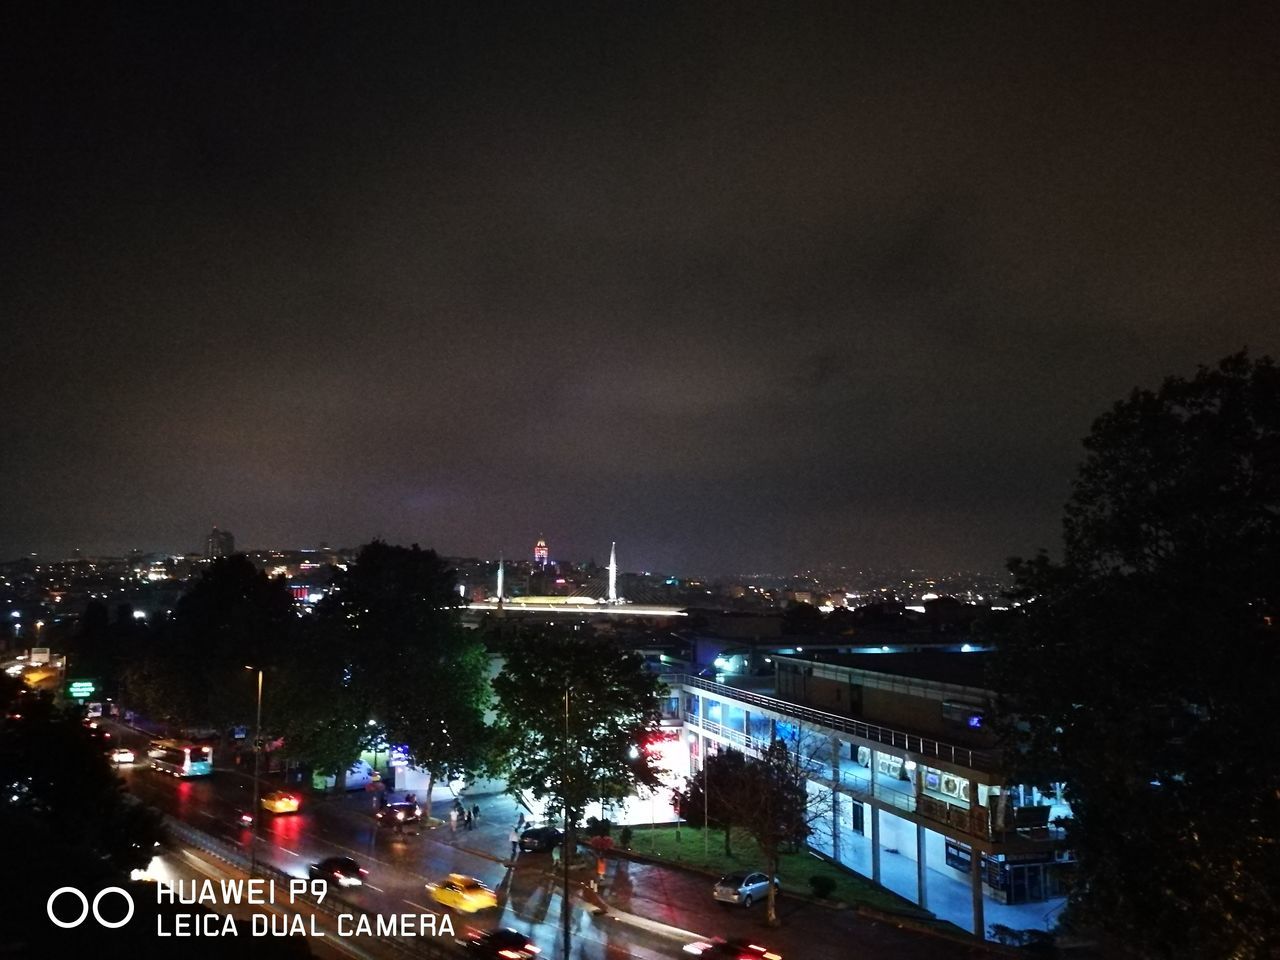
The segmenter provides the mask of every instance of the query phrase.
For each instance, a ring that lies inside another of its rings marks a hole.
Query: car
[[[117,747],[111,751],[109,755],[111,760],[117,764],[131,764],[135,762],[136,756],[133,750],[125,747]]]
[[[421,806],[413,802],[400,802],[388,804],[375,814],[379,825],[390,826],[398,831],[407,826],[420,824],[422,812]]]
[[[429,895],[438,902],[466,913],[470,913],[497,906],[497,897],[495,892],[476,878],[458,874],[450,874],[439,882],[426,884],[426,888]]]
[[[731,940],[716,939],[711,941],[696,941],[683,947],[684,952],[709,960],[782,960],[781,956],[760,945],[739,939]]]
[[[723,904],[740,904],[745,907],[750,907],[754,903],[767,897],[769,881],[766,874],[759,872],[729,874],[720,878],[714,886],[712,891],[714,899]],[[781,889],[779,881],[775,875],[773,882],[775,890]]]
[[[540,851],[549,851],[563,842],[564,836],[560,830],[549,826],[528,828],[520,836],[519,845],[522,850],[531,852]]]
[[[300,805],[300,796],[284,791],[273,791],[261,798],[261,807],[268,812],[279,814],[297,812]]]
[[[368,871],[360,866],[355,860],[349,857],[334,856],[309,865],[309,875],[311,879],[321,879],[344,886],[359,886],[363,884],[364,878],[368,875]]]
[[[248,828],[253,826],[255,817],[253,811],[246,808],[237,808],[234,815],[233,820],[234,826],[241,828]]]
[[[529,937],[511,928],[498,928],[488,931],[468,930],[465,940],[460,940],[470,956],[484,960],[531,960],[541,952]]]

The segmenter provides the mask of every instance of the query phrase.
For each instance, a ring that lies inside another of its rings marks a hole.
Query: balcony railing
[[[794,704],[693,676],[683,675],[671,679],[672,686],[677,682],[686,688],[705,690],[727,700],[755,705],[779,714],[890,747],[922,757],[935,757],[972,769],[995,771],[1000,767],[1000,754],[996,751],[972,749],[893,729]]]

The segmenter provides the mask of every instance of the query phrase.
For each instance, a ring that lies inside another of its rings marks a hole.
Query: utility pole
[[[563,750],[561,791],[563,795],[565,818],[564,849],[562,853],[563,868],[562,924],[564,940],[564,960],[569,960],[571,951],[571,905],[570,882],[570,861],[576,845],[573,841],[573,827],[570,808],[568,782],[570,723],[570,690],[567,682],[564,694],[564,711],[565,733]]]
[[[263,672],[262,667],[257,667],[257,702],[254,741],[254,764],[251,851],[251,878],[256,872],[256,858],[258,842],[260,813],[259,806],[261,743],[261,712],[262,706]],[[245,666],[251,670],[255,668]]]

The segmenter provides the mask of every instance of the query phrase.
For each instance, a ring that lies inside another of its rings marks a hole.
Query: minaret
[[[504,565],[501,553],[497,573],[497,598],[500,604],[504,598]]]
[[[609,576],[608,599],[610,603],[618,603],[617,589],[616,542],[611,542],[611,551],[608,569]]]

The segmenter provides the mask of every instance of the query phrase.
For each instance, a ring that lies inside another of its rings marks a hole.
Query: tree
[[[375,542],[363,546],[355,562],[334,580],[334,591],[318,608],[318,661],[325,664],[350,711],[344,714],[376,720],[375,730],[394,744],[406,746],[411,761],[429,772],[428,797],[435,780],[456,778],[483,766],[488,759],[489,733],[484,717],[488,702],[488,656],[480,642],[460,627],[456,613],[457,597],[455,575],[434,551]]]
[[[21,872],[22,882],[13,884],[5,907],[14,917],[43,917],[45,900],[55,888],[68,884],[82,886],[118,880],[149,863],[161,834],[159,815],[129,798],[105,755],[76,718],[56,708],[48,698],[32,691],[21,692],[21,684],[0,674],[0,788],[5,799],[0,805],[0,826],[11,868]],[[0,933],[0,950],[8,938]]]
[[[1252,361],[1242,352],[1188,380],[1172,376],[1156,391],[1138,390],[1095,421],[1064,517],[1064,560],[1013,560],[1020,614],[999,639],[998,682],[1005,695],[1000,725],[1024,778],[1065,779],[1074,817],[1067,825],[1080,868],[1067,919],[1091,925],[1113,941],[1113,951],[1148,957],[1263,957],[1280,947],[1280,767],[1273,760],[1280,724],[1275,705],[1280,685],[1280,374],[1269,358]]]
[[[765,861],[767,876],[777,877],[780,854],[786,849],[797,847],[807,839],[820,812],[809,796],[804,762],[798,750],[805,741],[802,735],[794,744],[776,737],[759,757],[746,757],[734,750],[722,750],[710,763],[710,797],[726,824],[732,823],[755,841]],[[776,888],[770,883],[767,904],[767,922],[777,926]]]
[[[657,789],[661,782],[644,745],[648,732],[658,724],[661,681],[645,669],[643,658],[604,638],[585,640],[569,633],[517,636],[505,649],[505,664],[493,683],[508,779],[513,789],[525,790],[565,811],[568,829],[580,819],[589,803],[619,801],[639,788]]]
[[[176,718],[183,726],[211,728],[224,733],[232,725],[246,723],[255,713],[255,688],[244,668],[282,666],[291,654],[290,642],[298,621],[291,596],[283,578],[272,578],[258,569],[243,554],[214,559],[179,601],[172,620],[152,631],[144,654],[127,673],[130,692],[150,715]]]
[[[683,790],[676,795],[681,818],[696,823],[701,817],[723,830],[725,856],[732,857],[732,833],[736,824],[734,807],[725,800],[741,793],[745,780],[746,757],[739,751],[729,749],[706,756],[702,769],[687,779]]]
[[[266,674],[264,698],[273,730],[284,737],[288,755],[319,772],[343,777],[376,733],[369,727],[370,699],[351,685],[352,639],[339,618],[316,615],[300,623],[286,667]]]

